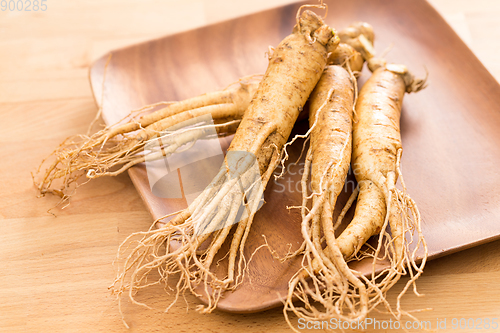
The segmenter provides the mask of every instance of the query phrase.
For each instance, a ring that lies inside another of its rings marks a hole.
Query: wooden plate
[[[404,63],[421,77],[429,72],[429,87],[423,91],[405,98],[401,123],[404,152],[402,167],[409,193],[419,205],[430,256],[434,258],[500,238],[500,172],[500,86],[481,63],[433,8],[426,1],[374,0],[330,0],[327,23],[338,30],[358,19],[373,24],[376,34],[375,46],[379,53],[393,44],[387,58],[392,62]],[[114,51],[108,67],[103,91],[103,72],[108,55],[96,61],[90,71],[92,88],[97,102],[102,103],[104,120],[110,124],[121,118],[131,110],[150,103],[183,99],[220,89],[246,75],[264,72],[267,65],[265,51],[291,32],[299,4],[294,4],[190,31]],[[272,247],[282,255],[288,250],[288,243],[294,248],[301,242],[299,212],[285,208],[300,203],[300,193],[295,186],[299,181],[298,165],[278,183],[271,183],[265,193],[266,203],[256,216],[247,245],[247,257],[263,242],[263,233]],[[256,312],[280,305],[287,288],[288,279],[298,268],[298,260],[280,264],[264,248],[254,256],[247,279],[240,288],[221,299],[218,309],[235,312]],[[161,199],[151,193],[144,165],[129,170],[130,176],[154,218],[186,207],[186,199]],[[350,190],[348,184],[339,204],[345,202]],[[302,146],[293,145],[292,154],[297,156]]]

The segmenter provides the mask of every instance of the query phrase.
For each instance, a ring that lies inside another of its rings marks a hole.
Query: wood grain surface
[[[153,332],[157,331],[232,332],[289,332],[279,308],[256,314],[237,315],[217,311],[209,315],[200,315],[193,310],[199,299],[186,295],[192,311],[186,312],[186,305],[182,300],[167,313],[152,311],[124,302],[124,317],[131,327],[128,331],[122,323],[116,300],[107,289],[116,274],[112,264],[119,244],[130,233],[147,229],[153,221],[127,174],[90,183],[79,189],[69,207],[55,210],[56,218],[46,212],[58,202],[54,197],[36,198],[30,174],[44,157],[69,135],[85,132],[97,110],[88,81],[88,70],[94,60],[112,50],[292,2],[287,0],[271,2],[263,1],[232,2],[227,0],[163,1],[49,1],[46,12],[0,12],[0,150],[1,154],[0,171],[0,323],[0,332]],[[447,328],[438,332],[456,332],[452,326],[452,318],[500,318],[500,241],[495,241],[431,261],[417,286],[426,297],[417,297],[409,293],[402,303],[406,309],[430,309],[417,314],[419,320],[430,321],[435,330],[437,320],[447,319]],[[498,59],[500,27],[496,20],[500,12],[500,4],[494,0],[465,1],[431,0],[431,4],[447,19],[496,79],[500,79],[500,65]],[[486,158],[480,155],[494,154],[498,147],[493,145],[497,131],[493,121],[485,131],[472,133],[492,144],[473,148],[461,137],[450,147],[437,147],[433,154],[445,154],[450,150],[466,149],[477,153],[477,158],[462,166],[450,165],[448,170],[462,174],[465,182],[443,190],[443,200],[455,200],[460,193],[469,189],[471,180],[484,177],[481,184],[495,189],[498,183],[489,181],[494,175],[474,175],[474,164]],[[160,310],[171,299],[159,288],[141,296]],[[474,125],[486,123],[488,119],[469,117],[457,103],[452,107],[462,114],[461,121]],[[460,79],[450,86],[450,92],[476,99],[479,93],[460,90]],[[498,197],[482,197],[476,193],[466,204],[479,201],[494,207]],[[459,76],[452,65],[433,69],[443,75]],[[498,119],[498,109],[477,111],[482,117]],[[487,104],[494,100],[486,86],[477,86]],[[431,125],[449,128],[457,125],[444,119]],[[429,179],[439,179],[440,175],[432,174],[431,161],[424,162],[429,168]],[[372,317],[378,320],[390,320],[388,315],[373,313]],[[456,222],[471,218],[456,210]],[[460,68],[468,75],[473,69],[465,61]],[[498,219],[487,218],[476,222],[498,224]],[[449,60],[450,64],[462,60],[459,56]],[[464,329],[460,332],[475,332],[479,329]],[[481,332],[497,332],[491,327]],[[426,43],[424,47],[441,47]],[[452,220],[445,224],[455,227]]]

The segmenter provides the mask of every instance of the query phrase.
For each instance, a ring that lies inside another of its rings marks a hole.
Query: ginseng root
[[[410,274],[410,279],[398,298],[397,304],[396,317],[401,317],[400,299],[409,286],[421,275],[426,261],[427,249],[421,230],[420,214],[414,201],[407,193],[400,167],[402,148],[400,129],[400,118],[403,98],[405,93],[417,92],[425,87],[426,80],[416,79],[404,65],[386,65],[384,60],[372,58],[368,64],[373,73],[361,89],[356,108],[358,120],[353,126],[353,144],[352,167],[359,186],[359,195],[353,220],[338,238],[347,258],[352,257],[372,235],[380,234],[377,248],[373,256],[373,272],[370,279],[380,292],[375,303],[383,301],[383,295],[405,274]],[[385,258],[390,261],[390,267],[375,275],[375,264]],[[416,252],[422,249],[420,265],[416,263]],[[402,191],[395,186],[399,178],[402,185]],[[390,226],[390,234],[386,231]]]
[[[422,273],[426,262],[427,248],[421,229],[420,213],[415,203],[407,193],[405,184],[399,167],[402,153],[402,147],[399,124],[403,97],[405,93],[416,92],[425,87],[425,80],[416,79],[403,65],[386,65],[384,60],[372,58],[369,62],[369,68],[375,71],[361,89],[356,106],[357,121],[353,125],[352,168],[359,185],[359,193],[353,219],[336,240],[345,261],[354,260],[355,256],[370,237],[379,234],[378,244],[374,251],[363,251],[363,256],[372,258],[372,275],[364,277],[369,298],[369,311],[382,303],[398,320],[403,315],[413,316],[400,308],[401,297]],[[406,273],[411,277],[397,298],[396,310],[387,302],[385,296],[388,290]],[[388,260],[390,265],[386,268],[376,272],[376,268],[382,260]],[[417,251],[421,251],[421,262],[417,265]],[[396,187],[398,177],[402,185],[402,191]],[[351,199],[343,211],[350,207]]]
[[[355,78],[343,67],[334,65],[327,67],[309,99],[310,145],[307,153],[302,181],[303,199],[301,213],[302,217],[301,230],[304,240],[303,257],[303,267],[289,283],[289,290],[283,312],[289,324],[288,311],[292,311],[298,316],[307,320],[317,320],[335,316],[348,320],[365,317],[368,309],[368,299],[365,285],[347,266],[334,234],[335,228],[333,218],[333,212],[337,199],[343,188],[351,160],[352,126],[353,109],[355,97]],[[296,307],[293,302],[294,296],[305,303],[300,307]],[[309,195],[307,182],[310,178],[311,193]],[[324,248],[322,236],[327,242]],[[320,303],[309,302],[309,298]]]
[[[163,283],[171,274],[178,274],[177,292],[191,291],[198,295],[203,294],[207,302],[206,306],[199,307],[199,311],[208,312],[213,310],[223,292],[236,287],[243,280],[245,261],[243,251],[256,211],[262,203],[263,192],[281,157],[281,151],[301,110],[320,77],[327,62],[328,53],[334,50],[339,43],[335,31],[323,23],[322,19],[312,11],[299,11],[293,33],[285,38],[272,52],[266,72],[248,109],[245,113],[228,150],[224,164],[212,182],[192,204],[161,228],[132,236],[141,238],[139,243],[125,259],[124,266],[116,280],[112,290],[119,295],[127,291],[130,298],[134,300],[134,293],[142,287],[149,272],[154,269],[159,269]],[[218,277],[210,270],[214,258],[225,241],[230,241],[227,275]],[[227,239],[231,226],[237,223],[231,239]],[[210,242],[209,247],[199,248],[208,238]],[[165,243],[167,248],[166,253],[162,248]],[[131,244],[127,240],[123,246]]]
[[[258,85],[258,81],[242,79],[236,85],[224,90],[206,94],[175,103],[159,103],[141,108],[141,112],[165,104],[171,104],[163,108],[123,124],[118,124],[100,131],[89,137],[81,135],[67,139],[50,155],[52,162],[43,173],[42,168],[45,164],[45,159],[37,170],[39,180],[34,182],[40,194],[52,193],[61,197],[63,202],[68,199],[74,189],[79,178],[86,175],[88,179],[103,176],[114,176],[137,164],[149,159],[153,159],[154,155],[148,157],[143,148],[154,140],[161,141],[161,152],[156,154],[160,158],[167,156],[181,147],[198,139],[203,138],[205,127],[197,131],[195,126],[181,135],[177,135],[174,142],[165,138],[185,126],[196,124],[197,120],[207,115],[211,116],[218,132],[222,135],[233,133],[249,104]]]

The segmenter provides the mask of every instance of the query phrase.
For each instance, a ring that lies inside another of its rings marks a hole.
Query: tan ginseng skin
[[[360,186],[359,200],[366,200],[372,197],[370,206],[357,205],[354,220],[360,223],[357,228],[365,228],[363,239],[356,242],[362,244],[381,229],[384,222],[386,202],[381,201],[388,198],[387,178],[392,179],[395,185],[396,177],[396,166],[398,150],[402,149],[400,130],[400,117],[403,98],[406,91],[403,75],[388,70],[383,66],[376,70],[363,86],[360,92],[356,107],[357,121],[353,126],[353,143],[352,164],[355,177],[359,183],[367,184]],[[401,259],[402,244],[403,240],[401,224],[401,213],[395,197],[393,195],[389,219],[397,261]],[[345,235],[338,238],[353,237],[352,229],[355,224],[351,223],[352,227],[345,230]],[[346,254],[350,255],[351,250],[345,249]]]
[[[337,199],[343,188],[349,168],[351,153],[352,114],[353,109],[354,93],[352,78],[344,68],[334,65],[326,68],[310,99],[310,113],[309,120],[311,131],[310,147],[307,158],[311,163],[311,192],[321,194],[317,197],[313,197],[313,211],[315,206],[319,206],[317,213],[321,215],[327,204],[329,210],[333,210]],[[311,213],[303,218],[303,224],[311,216],[313,220],[311,231],[312,238],[319,246],[321,234],[319,229],[323,228],[323,234],[328,235],[333,232],[333,224],[331,219],[320,218],[317,222]],[[324,252],[332,258],[331,245],[327,236],[328,250]]]
[[[311,127],[316,123],[314,130],[311,133],[310,145],[312,150],[311,185],[312,190],[319,193],[321,190],[320,186],[321,180],[330,168],[342,160],[342,162],[338,169],[331,169],[339,174],[338,180],[334,184],[334,197],[337,197],[342,189],[344,181],[348,171],[351,152],[352,110],[354,98],[353,93],[353,86],[351,82],[351,78],[346,70],[340,66],[328,66],[325,70],[321,79],[311,95],[309,122]],[[317,111],[328,98],[329,96],[329,102],[321,112]],[[330,97],[330,91],[333,90]]]
[[[306,17],[300,27],[296,27],[293,33],[284,39],[274,51],[270,57],[268,68],[250,105],[245,113],[232,142],[228,150],[247,151],[256,154],[262,171],[267,168],[272,150],[268,147],[273,144],[280,150],[288,138],[295,122],[309,96],[319,79],[326,64],[328,53],[336,48],[338,40],[333,38],[332,29],[322,23],[312,16],[312,12],[306,11],[302,13],[302,18]],[[310,34],[306,31],[316,31],[313,35],[314,40],[305,41]],[[262,135],[268,131],[270,135]],[[267,140],[261,142],[262,138]],[[255,142],[256,137],[259,141]]]
[[[350,163],[352,122],[354,98],[354,77],[343,67],[334,65],[326,67],[324,73],[310,97],[310,144],[306,159],[302,181],[303,193],[301,231],[304,241],[303,248],[297,250],[304,254],[303,267],[290,281],[288,293],[283,312],[291,328],[296,331],[288,316],[289,310],[300,318],[310,320],[327,319],[337,317],[348,320],[364,318],[367,314],[368,300],[365,286],[348,267],[338,246],[334,234],[333,211],[337,198],[343,189]],[[346,294],[350,287],[354,286],[359,291],[359,295],[352,298]],[[302,306],[296,306],[293,301],[294,296],[305,302]],[[312,194],[307,192],[307,181],[310,176]],[[313,302],[311,300],[319,301],[319,305]],[[326,241],[325,248],[322,236]],[[358,305],[348,307],[354,303]]]
[[[406,274],[411,276],[398,296],[396,318],[400,318],[401,314],[412,315],[400,309],[400,300],[406,291],[422,273],[427,254],[427,248],[421,230],[420,214],[415,203],[406,192],[399,165],[402,152],[400,129],[400,118],[404,94],[421,90],[425,87],[425,80],[415,79],[404,65],[386,65],[384,61],[376,61],[370,68],[374,71],[360,91],[356,106],[356,120],[353,125],[352,169],[359,184],[359,195],[353,219],[337,240],[340,249],[346,260],[356,254],[364,243],[372,236],[381,233],[373,258],[372,277],[365,277],[369,285],[370,308],[383,302],[388,309],[390,306],[385,299],[386,292],[398,281],[401,275]],[[385,256],[390,262],[390,267],[375,275],[376,263],[385,250]],[[425,250],[421,263],[417,266],[415,254],[418,248]],[[407,232],[416,233],[417,241],[406,239]],[[395,187],[398,178],[402,181],[403,191]],[[416,247],[411,253],[409,246],[412,242]],[[390,228],[390,236],[386,231],[388,224]]]

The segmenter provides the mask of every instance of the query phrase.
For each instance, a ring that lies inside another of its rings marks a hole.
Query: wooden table
[[[83,1],[46,0],[47,10],[35,12],[0,11],[0,228],[0,332],[126,332],[115,299],[108,290],[115,276],[115,269],[112,265],[119,244],[130,233],[147,229],[152,221],[127,175],[93,182],[79,189],[70,206],[62,210],[56,209],[57,218],[46,212],[58,202],[56,197],[37,198],[30,174],[45,156],[67,136],[78,133],[84,133],[97,112],[88,81],[88,69],[92,62],[109,50],[292,2],[292,0],[266,1],[195,0],[189,1],[135,1],[129,0]],[[410,293],[404,298],[403,307],[416,309],[433,308],[417,315],[420,321],[430,321],[434,329],[438,320],[447,319],[447,329],[438,332],[470,332],[474,330],[452,330],[452,318],[495,318],[500,327],[500,240],[428,262],[424,276],[418,280],[419,291],[426,296],[418,298]],[[152,311],[124,302],[123,311],[132,332],[235,332],[289,332],[280,309],[249,315],[228,314],[216,311],[209,315],[201,315],[192,310],[186,313],[186,304],[181,300],[166,314]],[[500,49],[500,2],[496,0],[431,0],[496,78],[500,80],[500,63],[498,56]],[[372,314],[376,320],[390,320],[388,315]],[[187,294],[188,304],[199,304],[197,299]],[[158,304],[154,293],[149,293],[149,303]],[[480,332],[500,332],[500,328],[484,329]]]

